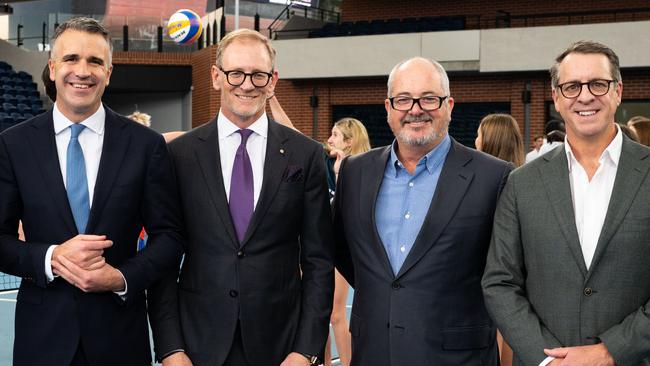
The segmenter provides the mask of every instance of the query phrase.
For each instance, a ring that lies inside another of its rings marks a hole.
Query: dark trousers
[[[72,366],[88,366],[89,364],[86,358],[85,352],[83,350],[81,343],[77,346],[77,350],[72,360],[71,365]]]
[[[225,362],[223,366],[249,366],[249,364],[246,360],[241,334],[241,330],[238,322],[236,329],[232,345],[228,355]]]

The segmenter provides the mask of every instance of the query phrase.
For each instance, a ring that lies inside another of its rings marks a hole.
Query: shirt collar
[[[221,140],[232,135],[232,134],[237,132],[240,128],[227,118],[220,110],[217,119],[217,126],[219,139]],[[266,138],[268,134],[268,118],[265,112],[256,121],[247,128],[251,130],[258,135]]]
[[[599,159],[599,163],[602,164],[607,158],[617,167],[619,162],[622,149],[622,145],[623,141],[621,129],[616,125],[617,132],[614,138],[606,148],[601,155]],[[572,150],[567,138],[565,136],[565,141],[564,145],[565,151],[567,157],[568,165],[569,172],[572,172],[573,164],[577,164],[577,160]]]
[[[451,146],[451,141],[448,133],[439,144],[421,158],[417,165],[425,164],[429,174],[432,174],[437,167],[444,161]],[[389,160],[390,163],[388,167],[389,173],[393,176],[397,176],[400,169],[404,169],[402,163],[398,160],[396,151],[397,141],[395,139],[391,145],[391,152]]]
[[[86,119],[80,122],[82,124],[86,126],[86,128],[99,135],[103,134],[105,126],[105,119],[106,113],[102,103],[100,105],[97,111]],[[57,135],[74,123],[64,116],[62,112],[58,108],[57,103],[55,103],[53,110],[53,119],[55,136]]]

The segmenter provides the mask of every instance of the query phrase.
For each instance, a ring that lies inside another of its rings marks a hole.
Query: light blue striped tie
[[[80,124],[71,124],[71,135],[67,151],[66,179],[67,187],[67,194],[74,218],[79,235],[85,233],[85,231],[90,211],[88,187],[84,157],[78,137],[85,126]]]

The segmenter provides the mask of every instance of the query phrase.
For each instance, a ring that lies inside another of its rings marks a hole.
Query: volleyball
[[[191,10],[185,9],[181,9],[170,16],[167,26],[168,34],[172,40],[178,44],[184,45],[193,43],[199,38],[202,33],[203,28],[202,26],[201,19],[196,13]]]

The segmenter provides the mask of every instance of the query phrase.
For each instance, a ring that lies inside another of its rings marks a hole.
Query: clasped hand
[[[106,235],[78,235],[59,245],[53,250],[51,262],[53,273],[61,277],[71,284],[86,292],[97,292],[110,291],[114,292],[124,290],[125,287],[123,278],[119,271],[105,262],[103,255],[104,249],[114,245],[112,241],[107,239]]]

